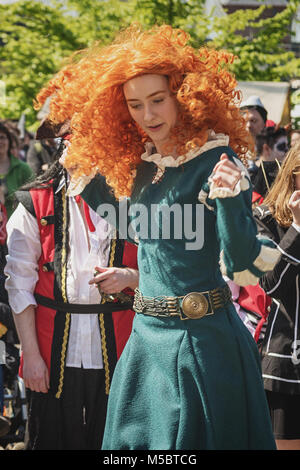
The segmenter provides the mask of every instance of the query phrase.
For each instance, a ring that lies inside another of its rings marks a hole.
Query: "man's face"
[[[282,161],[288,151],[288,140],[287,136],[282,136],[278,138],[278,139],[271,150],[270,156],[272,160],[278,159],[276,160]]]
[[[262,117],[258,111],[254,109],[246,109],[242,111],[243,115],[246,120],[246,127],[253,137],[254,138],[264,129],[265,125],[264,121]]]

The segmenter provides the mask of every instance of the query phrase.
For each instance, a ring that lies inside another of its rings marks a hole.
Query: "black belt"
[[[38,304],[58,311],[69,313],[81,314],[102,313],[109,313],[117,311],[132,309],[133,302],[119,303],[121,302],[110,302],[102,304],[75,304],[59,302],[39,294],[35,294],[35,298]]]

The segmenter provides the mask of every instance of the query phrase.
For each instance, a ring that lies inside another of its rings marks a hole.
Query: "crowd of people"
[[[29,450],[146,449],[300,449],[300,426],[297,418],[300,405],[300,353],[298,336],[300,239],[300,131],[268,120],[268,112],[259,96],[251,96],[238,106],[234,104],[236,82],[222,64],[232,60],[228,54],[188,47],[186,34],[163,25],[148,32],[133,28],[104,50],[91,50],[63,68],[37,96],[40,106],[51,96],[49,113],[34,136],[25,130],[21,138],[17,123],[7,120],[0,121],[0,177],[1,231],[0,340],[20,344],[19,373],[25,385],[28,410],[24,448]],[[163,221],[154,210],[164,205],[192,206],[190,217],[197,224],[197,207],[203,206],[204,245],[198,249],[187,249],[188,234],[177,237],[174,224],[170,237],[142,237],[132,215],[137,206],[145,206],[163,233]],[[0,441],[11,429],[4,401],[5,366],[0,364]],[[133,227],[135,236],[123,237],[124,222]],[[113,207],[119,223],[109,217],[108,207]]]

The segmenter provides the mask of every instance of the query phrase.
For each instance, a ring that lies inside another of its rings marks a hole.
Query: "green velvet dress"
[[[214,314],[195,320],[153,317],[141,314],[135,314],[131,335],[115,370],[110,391],[103,450],[126,450],[275,449],[268,410],[261,378],[260,358],[254,340],[239,318],[233,306],[230,302]],[[162,234],[162,221],[153,210],[150,218],[150,207],[179,205],[186,208],[184,214],[195,229],[202,231],[202,245],[191,250],[190,231],[186,230],[180,235],[175,225],[175,217],[171,218],[170,237],[152,237],[146,234],[147,220],[136,229],[139,240],[138,261],[140,276],[139,288],[144,296],[181,296],[191,292],[209,290],[226,285],[220,268],[220,255],[222,251],[222,264],[227,276],[249,282],[249,277],[257,280],[272,264],[272,251],[276,251],[270,241],[257,239],[256,225],[251,212],[251,188],[242,191],[234,197],[209,198],[209,176],[223,151],[233,158],[234,154],[230,148],[222,146],[205,151],[178,167],[166,167],[162,180],[153,184],[152,179],[157,167],[151,162],[143,163],[137,174],[137,181],[129,204],[141,204],[149,209],[149,227],[151,217],[156,217]],[[101,178],[94,178],[81,195],[96,211],[102,203],[113,201],[105,189]],[[203,219],[197,219],[197,208],[201,203]],[[200,190],[204,203],[199,201]]]

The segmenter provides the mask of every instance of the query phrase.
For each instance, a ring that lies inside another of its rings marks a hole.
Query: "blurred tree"
[[[294,53],[285,49],[284,42],[285,38],[291,34],[291,22],[296,13],[297,9],[300,4],[300,0],[290,0],[283,11],[271,17],[262,19],[262,14],[264,10],[271,7],[263,5],[256,9],[238,10],[231,14],[224,17],[214,18],[212,25],[215,35],[211,45],[218,49],[225,49],[234,53],[238,57],[233,66],[233,70],[239,80],[254,81],[287,81],[292,78],[300,76],[300,59],[295,57]]]
[[[267,80],[278,81],[300,76],[300,60],[291,52],[287,52],[282,45],[284,37],[289,33],[291,20],[299,4],[300,0],[291,0],[283,12],[268,19],[261,19],[264,5],[255,10],[242,9],[223,17],[205,16],[204,0],[53,0],[47,5],[37,0],[18,0],[12,4],[0,5],[0,79],[5,83],[6,101],[0,100],[0,117],[17,119],[25,112],[27,126],[35,126],[36,114],[32,106],[33,99],[41,88],[61,67],[64,61],[73,51],[87,47],[95,41],[105,44],[120,30],[136,20],[146,27],[156,24],[168,23],[175,27],[181,27],[191,34],[191,44],[198,47],[204,44],[232,52],[238,57],[232,68],[238,80]]]
[[[130,17],[126,11],[132,7],[127,3],[113,0],[107,1],[81,0],[68,1],[53,0],[51,6],[46,5],[41,2],[32,0],[23,0],[7,5],[0,5],[0,78],[5,84],[6,94],[5,105],[1,99],[0,106],[0,116],[6,118],[17,119],[25,112],[27,125],[33,125],[36,120],[36,113],[33,109],[32,103],[37,93],[46,82],[59,70],[64,60],[74,51],[87,47],[96,40],[108,41],[119,28],[130,24]]]

